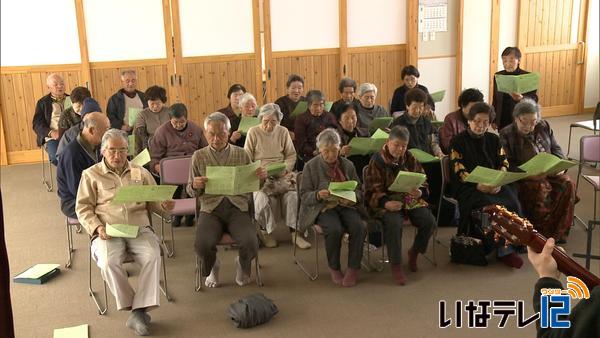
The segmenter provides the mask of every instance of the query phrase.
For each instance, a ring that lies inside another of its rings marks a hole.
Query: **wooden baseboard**
[[[594,113],[596,108],[597,107],[591,106],[593,107],[586,107],[583,109],[583,113]]]
[[[42,159],[41,160],[40,148],[35,150],[18,151],[8,152],[8,165],[15,164],[36,163],[40,163]]]

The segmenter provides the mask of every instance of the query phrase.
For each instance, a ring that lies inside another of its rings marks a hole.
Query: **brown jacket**
[[[196,150],[207,146],[207,142],[201,128],[193,122],[188,121],[187,126],[184,130],[180,131],[174,129],[169,120],[157,129],[150,141],[149,146],[149,150],[151,157],[150,168],[153,172],[156,164],[160,163],[161,159],[175,156],[192,155]]]
[[[445,116],[443,127],[442,125],[439,131],[440,141],[440,145],[444,153],[448,153],[450,146],[451,141],[454,136],[460,133],[468,128],[467,120],[464,116],[461,108]]]

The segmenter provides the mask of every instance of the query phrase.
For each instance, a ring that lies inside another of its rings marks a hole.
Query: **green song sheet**
[[[54,269],[59,268],[60,264],[36,264],[20,274],[14,277],[16,279],[37,279],[45,275]]]
[[[531,174],[524,172],[526,173],[507,172],[499,170],[496,170],[480,166],[477,166],[467,177],[465,181],[473,183],[479,183],[491,186],[501,186],[506,185],[527,177]]]
[[[307,101],[299,101],[295,108],[291,113],[290,115],[293,117],[295,117],[307,111],[308,105],[307,106]]]
[[[539,88],[540,74],[536,72],[526,74],[518,75],[495,75],[495,78],[498,91],[510,94],[514,92],[522,94],[536,90]]]
[[[389,134],[384,131],[381,129],[377,129],[373,134],[371,137],[371,138],[376,139],[383,139],[387,140],[389,138]]]
[[[350,152],[347,156],[360,155],[366,155],[378,152],[383,146],[386,143],[387,139],[378,139],[362,137],[355,137],[351,139],[350,144],[348,144],[350,148]]]
[[[426,180],[426,175],[421,173],[410,172],[404,171],[400,171],[394,181],[389,187],[388,190],[396,192],[401,192],[406,193],[411,191],[416,188],[419,188]]]
[[[324,105],[324,110],[328,112],[330,112],[333,104],[333,101],[326,101]]]
[[[392,117],[376,117],[371,123],[369,127],[370,132],[371,131],[375,131],[378,129],[385,129],[389,127],[389,126],[392,122],[394,118]]]
[[[358,185],[358,181],[345,181],[343,182],[330,182],[328,189],[331,195],[337,197],[349,200],[355,203],[357,202],[355,190]]]
[[[260,162],[256,161],[247,165],[237,166],[206,166],[206,176],[208,180],[205,187],[205,194],[224,195],[236,195],[258,191],[260,188],[260,183],[256,171],[260,166]]]
[[[65,98],[63,106],[64,104],[64,110],[68,109],[68,108],[72,107],[72,101],[70,97],[71,96],[69,96],[65,97]]]
[[[568,160],[564,160],[554,155],[545,152],[541,152],[519,167],[522,170],[532,175],[537,175],[542,174],[553,175],[568,169],[578,164]]]
[[[439,129],[440,128],[444,125],[444,121],[430,121],[431,123],[434,127]]]
[[[446,90],[442,90],[430,94],[434,102],[434,103],[442,101],[445,95]]]
[[[440,159],[428,153],[417,148],[411,148],[413,149],[409,149],[409,151],[415,158],[418,162],[423,163],[427,163],[438,162],[441,160]]]
[[[85,324],[77,326],[57,329],[54,329],[53,334],[53,338],[89,338],[89,328],[88,324]]]
[[[150,154],[147,148],[145,148],[145,149],[132,159],[130,162],[136,164],[140,166],[143,166],[150,162],[151,159]]]
[[[133,135],[128,135],[128,156],[133,156],[135,152],[135,135],[131,134]]]
[[[242,117],[239,125],[238,130],[242,135],[246,135],[251,127],[253,127],[259,125],[260,123],[259,119],[256,117]]]
[[[123,186],[119,188],[112,202],[113,203],[147,202],[163,201],[172,199],[174,193],[177,188],[175,185],[130,185],[128,186]]]
[[[139,226],[134,225],[122,224],[106,224],[106,234],[112,237],[125,238],[137,238],[139,230]]]
[[[268,165],[267,164],[266,168],[268,176],[276,176],[282,173],[286,170],[287,167],[285,163],[272,163]]]
[[[138,114],[142,111],[142,109],[135,107],[129,107],[128,112],[128,124],[130,127],[134,127],[135,125]]]

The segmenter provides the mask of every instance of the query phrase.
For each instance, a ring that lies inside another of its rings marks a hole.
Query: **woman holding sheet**
[[[414,187],[407,192],[398,192],[390,191],[390,187],[394,182],[400,171],[425,174],[423,169],[413,156],[407,150],[410,134],[406,127],[396,126],[390,132],[388,140],[379,153],[373,155],[365,173],[365,198],[370,210],[374,216],[381,219],[383,223],[384,239],[388,252],[392,273],[397,284],[402,285],[406,284],[406,278],[402,269],[402,228],[406,214],[413,225],[418,228],[413,244],[408,251],[409,266],[412,272],[417,272],[417,255],[426,251],[428,242],[436,223],[425,199],[428,194],[428,188],[426,183],[418,187]]]
[[[545,236],[554,238],[560,243],[565,243],[574,215],[574,206],[576,199],[574,184],[566,173],[554,175],[539,175],[522,180],[518,183],[519,191],[519,198],[525,215],[539,232]],[[500,131],[500,140],[505,151],[511,168],[516,168],[528,161],[539,153],[548,153],[563,159],[565,159],[560,146],[557,142],[548,122],[541,120],[540,107],[536,102],[530,99],[523,99],[515,107],[513,114],[514,122]]]
[[[467,181],[468,176],[476,167],[480,166],[497,170],[508,171],[509,165],[498,136],[486,131],[494,117],[493,108],[486,103],[480,102],[472,106],[467,117],[468,123],[468,129],[455,136],[451,142],[450,153],[451,181],[454,186],[454,194],[459,203],[460,213],[460,222],[458,233],[482,239],[485,237],[483,230],[472,221],[473,213],[488,205],[495,204],[503,205],[509,210],[522,216],[521,209],[516,190],[511,185],[493,186],[480,183],[471,183]],[[523,263],[522,259],[516,254],[511,246],[498,246],[497,257],[507,265],[519,269]]]

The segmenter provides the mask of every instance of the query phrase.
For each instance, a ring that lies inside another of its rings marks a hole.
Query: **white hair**
[[[358,96],[361,97],[368,92],[374,92],[375,95],[377,95],[377,88],[374,84],[370,83],[363,83],[359,86],[358,91]]]
[[[283,117],[283,113],[282,113],[279,105],[274,103],[268,103],[264,105],[260,108],[257,118],[262,122],[262,120],[265,116],[269,116],[274,115],[277,119],[280,123]]]
[[[208,115],[204,121],[204,130],[208,129],[208,127],[209,123],[214,122],[224,123],[229,131],[231,128],[231,123],[228,117],[224,114],[220,112],[214,112],[209,115]]]
[[[251,101],[254,101],[256,104],[256,99],[252,94],[248,93],[245,93],[239,97],[239,103],[240,107],[246,106],[245,105],[245,104]]]
[[[103,153],[107,146],[109,140],[116,139],[121,139],[126,143],[127,147],[129,146],[127,133],[126,132],[119,129],[112,128],[105,132],[105,133],[102,138],[101,145],[101,153],[102,151]]]
[[[323,146],[331,146],[331,145],[339,147],[341,143],[341,139],[340,136],[336,130],[332,128],[327,128],[319,133],[316,138],[316,144],[317,148],[321,148]]]
[[[55,79],[58,81],[64,81],[62,77],[62,76],[57,73],[52,73],[47,76],[46,81],[47,86],[51,86],[52,85],[52,81]]]

